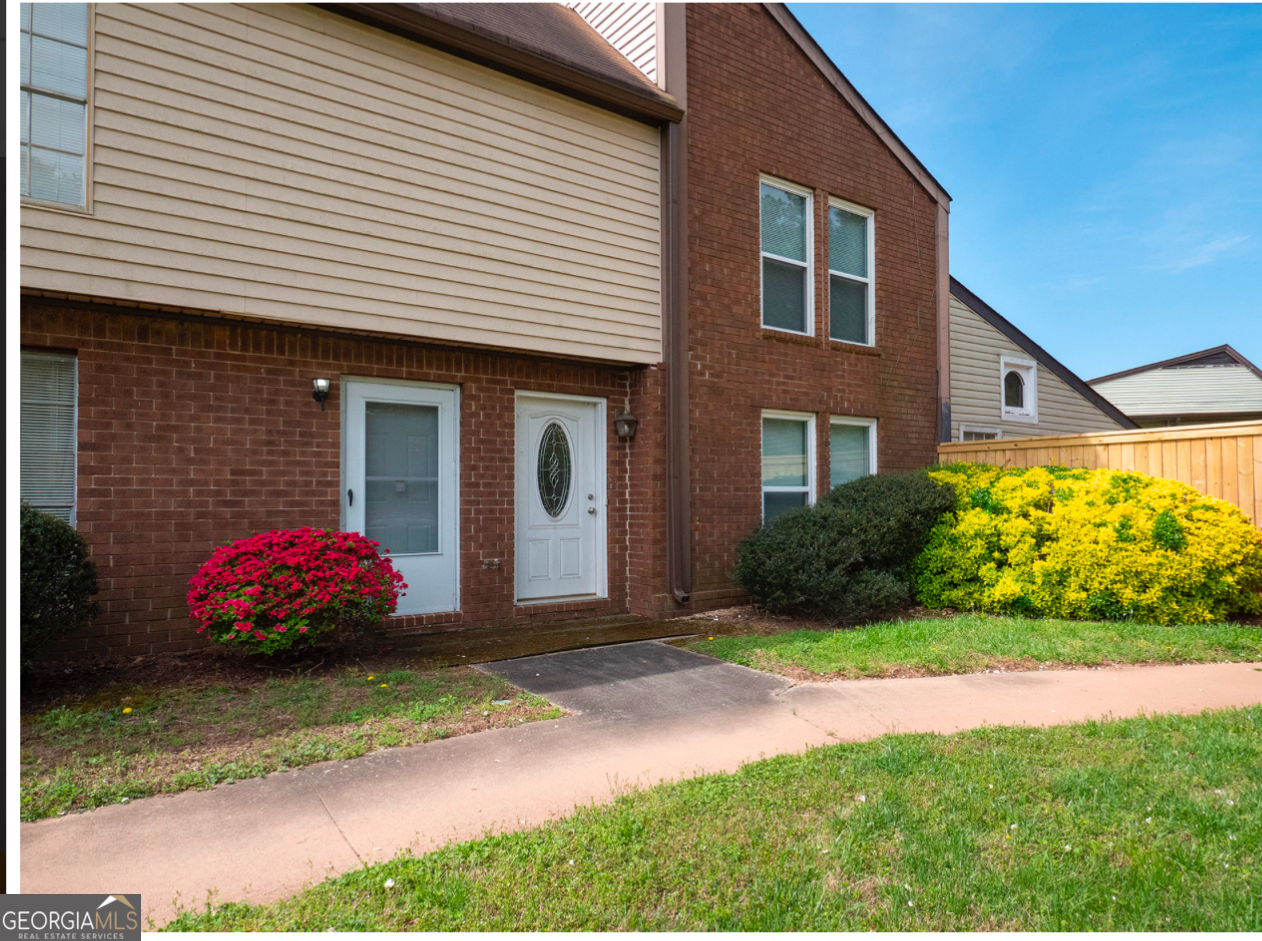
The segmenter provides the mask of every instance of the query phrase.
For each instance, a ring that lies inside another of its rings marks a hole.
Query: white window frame
[[[806,506],[814,505],[816,498],[816,484],[817,470],[815,422],[816,416],[812,413],[807,413],[773,410],[763,410],[760,414],[759,424],[760,438],[759,468],[760,482],[760,518],[765,521],[765,493],[807,493]],[[761,484],[762,464],[765,445],[763,420],[772,419],[798,421],[806,423],[806,443],[807,487],[766,486]]]
[[[69,521],[70,526],[77,529],[78,466],[79,388],[79,374],[78,365],[79,359],[77,354],[34,350],[21,350],[19,364],[22,357],[62,360],[70,360],[73,364],[73,423],[74,433],[72,487]],[[49,504],[32,504],[37,509],[45,509]],[[19,389],[19,411],[21,406],[21,395]]]
[[[829,421],[829,453],[830,457],[829,474],[830,490],[832,486],[832,463],[831,430],[833,426],[839,425],[857,427],[866,427],[868,431],[869,463],[868,475],[876,475],[878,471],[877,440],[877,419],[846,416],[830,416]]]
[[[876,345],[875,326],[875,254],[874,247],[875,211],[841,199],[829,196],[829,208],[835,207],[867,218],[867,244],[866,249],[868,278],[862,278],[843,272],[828,268],[828,302],[829,320],[826,331],[830,341],[872,347]],[[833,275],[867,285],[866,309],[867,313],[866,333],[869,340],[862,343],[834,338],[831,333],[831,279]],[[826,231],[831,232],[828,220],[825,220]]]
[[[85,123],[83,165],[83,204],[66,203],[21,194],[21,180],[19,186],[20,204],[54,210],[91,215],[93,211],[93,176],[92,172],[94,143],[94,67],[95,45],[95,3],[88,3],[86,51]],[[19,84],[19,92],[27,91],[65,100],[78,100],[71,97]],[[17,40],[21,42],[21,28]],[[28,161],[28,175],[31,166]]]
[[[759,211],[759,269],[760,291],[759,306],[760,324],[763,328],[800,336],[814,336],[815,317],[814,252],[814,232],[815,224],[813,204],[814,194],[811,189],[766,175],[759,175],[757,196]],[[806,263],[762,250],[761,190],[763,184],[805,197]],[[763,262],[764,257],[783,263],[806,268],[805,303],[805,331],[795,331],[782,327],[766,324],[763,320],[764,303]]]
[[[1037,363],[1031,360],[1000,356],[999,387],[1001,411],[1001,418],[1005,420],[1032,424],[1038,422]],[[1024,407],[1019,409],[1007,406],[1005,394],[1005,381],[1007,374],[1013,370],[1022,375],[1024,386]]]
[[[1002,428],[997,427],[981,426],[961,424],[959,428],[959,441],[965,442],[964,433],[987,434],[994,434],[995,440],[999,440],[1003,438],[1003,433]]]

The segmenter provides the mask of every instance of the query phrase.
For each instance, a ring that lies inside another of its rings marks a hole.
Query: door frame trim
[[[608,399],[603,397],[555,393],[531,390],[514,389],[514,424],[513,428],[514,510],[513,544],[514,554],[513,606],[530,606],[589,600],[608,600],[608,546],[610,535],[609,517],[607,423]],[[575,595],[521,600],[518,596],[518,568],[522,558],[518,550],[518,504],[519,486],[522,482],[517,479],[518,460],[520,456],[517,452],[518,427],[518,404],[522,399],[564,401],[596,405],[595,466],[597,493],[603,494],[602,517],[597,538],[596,591],[592,594]]]
[[[462,609],[462,546],[461,533],[463,516],[460,493],[462,424],[461,419],[461,385],[457,384],[406,380],[353,375],[338,376],[341,425],[339,431],[339,527],[346,532],[348,508],[345,497],[348,486],[347,475],[347,456],[349,420],[349,397],[346,393],[346,383],[428,389],[451,392],[454,399],[454,466],[452,496],[455,513],[452,549],[455,561],[455,606],[451,612],[432,612],[431,614],[459,613]],[[430,615],[392,615],[389,617],[424,617]]]

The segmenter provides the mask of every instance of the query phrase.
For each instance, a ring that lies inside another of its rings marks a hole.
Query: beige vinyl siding
[[[661,359],[658,131],[654,128],[309,6],[100,4],[95,17],[93,204],[90,215],[22,207],[22,286],[313,324],[624,362],[655,363]]]
[[[1093,384],[1093,388],[1131,417],[1166,415],[1183,415],[1190,416],[1262,412],[1262,379],[1244,365],[1210,365],[1156,369]]]
[[[658,49],[659,3],[577,2],[568,4],[617,50],[652,81],[659,84]]]
[[[950,299],[950,361],[952,441],[961,441],[960,425],[1002,429],[1003,438],[1118,430],[1119,425],[1041,364],[1037,366],[1037,423],[1002,421],[1002,403],[1000,387],[1000,361],[1003,356],[1032,361],[1032,357],[952,295]]]

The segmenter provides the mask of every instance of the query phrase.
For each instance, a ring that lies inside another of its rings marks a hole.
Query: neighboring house
[[[1213,348],[1104,376],[1090,381],[1090,385],[1133,418],[1141,427],[1230,422],[1262,419],[1262,370],[1227,344]]]
[[[957,280],[952,277],[950,306],[951,432],[952,442],[1135,429],[1135,422]]]
[[[389,628],[410,633],[623,613],[660,615],[723,604],[741,596],[728,580],[737,542],[762,520],[859,474],[931,464],[947,396],[947,196],[781,5],[636,5],[636,17],[602,4],[22,5],[22,495],[77,524],[101,572],[103,613],[76,644],[84,649],[181,650],[197,642],[184,601],[188,579],[216,545],[265,529],[310,526],[357,529],[386,545],[411,586]]]

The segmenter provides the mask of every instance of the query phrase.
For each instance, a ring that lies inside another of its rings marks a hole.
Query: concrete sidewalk
[[[1262,672],[1249,663],[954,676],[928,679],[851,681],[793,686],[789,681],[652,641],[492,663],[485,668],[576,713],[570,717],[371,754],[350,762],[328,763],[204,791],[152,798],[21,826],[21,888],[23,892],[140,892],[145,916],[162,925],[182,906],[199,907],[213,889],[218,900],[270,901],[368,861],[386,860],[408,847],[419,852],[484,834],[519,829],[565,816],[578,804],[606,802],[620,788],[734,769],[749,761],[830,743],[868,739],[892,731],[950,732],[988,724],[1046,725],[1151,712],[1187,713],[1262,702]]]

